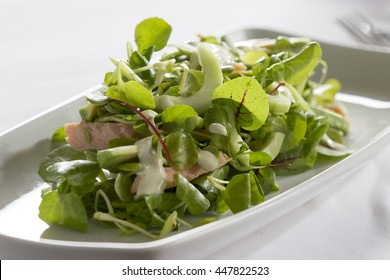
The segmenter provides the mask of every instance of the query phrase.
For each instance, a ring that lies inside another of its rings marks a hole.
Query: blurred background
[[[253,0],[203,0],[191,1],[169,0],[128,1],[124,0],[77,0],[61,1],[39,0],[30,1],[22,0],[0,0],[0,97],[0,133],[41,112],[101,82],[106,72],[112,70],[112,65],[107,57],[125,57],[125,41],[133,41],[133,32],[136,24],[148,17],[155,16],[162,17],[172,25],[173,31],[170,42],[176,43],[197,38],[195,34],[216,35],[232,30],[250,26],[276,30],[346,45],[356,45],[354,38],[343,30],[337,22],[338,17],[357,10],[369,16],[377,25],[390,31],[390,0],[332,0],[320,1],[298,0],[265,1]]]

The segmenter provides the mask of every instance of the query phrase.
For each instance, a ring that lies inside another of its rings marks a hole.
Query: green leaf
[[[296,147],[300,144],[301,141],[303,141],[306,133],[307,127],[306,117],[300,111],[294,110],[290,110],[290,111],[287,115],[287,124],[288,128],[287,130],[286,128],[284,141],[281,149],[280,152],[284,152],[292,149]]]
[[[82,200],[74,193],[59,194],[58,191],[51,191],[43,196],[41,203],[39,207],[39,217],[44,221],[51,224],[56,224],[83,232],[87,230],[88,226],[88,222],[87,213],[84,207]]]
[[[237,119],[237,123],[243,128],[250,131],[258,129],[263,125],[267,118],[269,111],[268,97],[261,86],[255,78],[245,77],[239,77],[223,84],[215,89],[212,97],[213,103],[224,104],[228,105],[233,111]]]
[[[229,121],[229,117],[227,112],[224,108],[224,107],[218,104],[214,104],[213,106],[208,109],[205,113],[203,117],[204,125],[205,128],[210,129],[210,125],[215,124],[219,124],[218,127],[222,128],[222,132],[227,132],[225,133],[221,133],[226,135],[228,134],[228,130],[230,130],[231,125]],[[215,132],[211,129],[210,133],[214,133]],[[219,132],[219,130],[216,131]]]
[[[258,63],[268,59],[268,54],[265,52],[261,50],[247,50],[249,51],[245,51],[243,57],[243,63],[247,64],[248,65],[254,65]]]
[[[202,189],[207,192],[217,192],[217,190],[208,178],[209,177],[211,177],[222,180],[226,179],[230,170],[230,166],[227,164],[220,168],[210,173],[205,173],[207,174],[202,175],[195,179],[191,181],[194,184],[198,186]]]
[[[279,190],[279,186],[277,185],[275,172],[272,168],[268,167],[264,168],[262,168],[258,170],[258,174],[257,178],[262,188],[264,195],[266,195],[273,191],[277,191]]]
[[[175,193],[167,192],[165,192],[161,194],[153,194],[146,196],[145,197],[145,201],[150,210],[156,210],[164,212],[170,211],[177,206],[181,202],[177,197]]]
[[[195,164],[197,160],[198,156],[198,149],[194,139],[191,134],[187,133],[183,130],[178,130],[168,135],[164,140],[167,148],[170,154],[173,161],[171,166],[180,170],[184,170],[189,168]]]
[[[121,200],[125,202],[133,200],[133,196],[131,192],[131,184],[132,186],[131,174],[118,173],[117,178],[116,176],[114,187],[115,191],[119,198]]]
[[[176,211],[175,211],[171,213],[166,220],[160,232],[160,237],[162,237],[164,236],[173,230],[177,225],[177,217],[178,215]]]
[[[186,132],[190,132],[194,130],[197,124],[198,119],[198,115],[196,111],[192,107],[185,105],[176,105],[169,107],[162,112],[162,118],[164,129],[170,132],[177,131],[175,130],[181,129]]]
[[[312,72],[317,66],[321,60],[322,52],[320,45],[316,42],[311,42],[304,47],[298,54],[276,63],[270,66],[267,71],[271,78],[275,81],[285,81],[293,85],[297,85],[306,80]]]
[[[131,69],[135,70],[149,65],[149,63],[146,57],[141,54],[137,51],[133,51],[135,52],[132,52],[130,58],[129,57],[129,62]],[[138,74],[139,77],[148,83],[148,85],[152,85],[154,81],[153,80],[152,71],[149,69],[143,71],[139,73]]]
[[[333,103],[335,99],[336,94],[341,91],[341,85],[339,81],[335,79],[329,79],[322,85],[321,85],[314,89],[314,97],[316,101],[317,104],[326,104]]]
[[[87,194],[90,193],[94,192],[96,189],[94,184],[92,183],[88,184],[86,184],[75,186],[71,186],[71,191],[80,197],[82,197]],[[60,189],[57,190],[61,193]]]
[[[148,49],[152,48],[156,51],[163,49],[166,45],[168,41],[172,31],[172,27],[164,20],[160,18],[155,17],[149,18],[144,20],[137,25],[135,31],[135,41],[137,46],[140,53],[145,55],[145,53]]]
[[[233,213],[237,213],[244,210],[248,209],[251,203],[251,179],[249,173],[239,174],[234,176],[226,187],[224,194],[224,200],[226,204]]]
[[[177,185],[176,194],[179,199],[187,203],[189,213],[194,215],[198,215],[202,214],[206,212],[210,206],[210,202],[198,189],[189,182],[182,176],[177,173],[173,175]]]
[[[226,203],[224,198],[224,194],[225,192],[219,189],[217,191],[217,199],[215,207],[215,211],[217,214],[221,214],[224,213],[229,210],[229,208]]]
[[[249,154],[250,165],[255,166],[265,166],[271,163],[272,159],[266,152],[260,151],[251,151],[247,154]]]
[[[260,183],[254,171],[252,170],[250,171],[249,171],[251,187],[251,203],[252,205],[256,205],[262,202],[264,202],[265,198],[264,192]]]
[[[109,98],[119,100],[138,108],[145,109],[154,109],[155,107],[154,97],[149,90],[139,83],[135,81],[127,81],[129,82],[118,83],[120,84],[111,86],[107,89],[106,94]]]
[[[304,141],[295,149],[291,151],[286,152],[279,155],[277,161],[283,162],[284,158],[286,162],[290,163],[290,166],[283,168],[284,167],[276,168],[277,174],[283,175],[287,175],[296,174],[304,171],[313,167],[316,162],[318,154],[316,148],[319,143],[329,128],[329,125],[323,123],[323,118],[312,115],[308,115],[307,120],[307,129]],[[295,160],[287,160],[292,158]]]
[[[52,172],[47,171],[47,168],[56,163],[61,162],[75,160],[81,160],[86,159],[85,154],[82,152],[77,151],[70,147],[70,145],[63,145],[52,151],[43,159],[39,167],[38,172],[41,177],[47,182],[53,182],[57,180],[58,176]]]
[[[74,160],[68,161],[58,162],[51,165],[45,170],[53,175],[50,175],[54,178],[64,178],[70,185],[75,186],[80,186],[89,184],[94,182],[96,178],[100,172],[100,168],[98,163],[93,161],[85,160]]]

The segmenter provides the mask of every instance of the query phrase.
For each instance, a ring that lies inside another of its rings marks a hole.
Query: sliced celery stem
[[[199,91],[194,94],[190,96],[156,96],[155,98],[156,108],[159,112],[167,108],[166,107],[174,105],[183,104],[188,105],[193,107],[198,114],[204,113],[211,104],[212,97],[212,93],[216,87],[222,84],[223,78],[221,67],[218,59],[209,48],[206,43],[200,43],[197,49],[199,57],[199,61],[203,69],[204,77],[204,81],[202,86]]]

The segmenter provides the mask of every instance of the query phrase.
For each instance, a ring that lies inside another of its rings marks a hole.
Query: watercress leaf
[[[269,47],[272,51],[272,53],[278,53],[287,51],[293,53],[298,53],[306,44],[310,42],[311,41],[307,38],[297,38],[282,36],[278,36],[276,39],[274,44]]]
[[[191,181],[194,184],[198,186],[202,189],[207,192],[216,192],[217,190],[208,178],[209,176],[215,178],[222,180],[226,179],[228,175],[230,168],[231,167],[227,164],[220,168],[210,173],[200,176],[197,178]]]
[[[224,213],[229,210],[229,208],[226,203],[224,197],[224,191],[223,191],[219,189],[217,191],[217,199],[215,207],[215,211],[217,214],[221,214]]]
[[[133,51],[130,56],[129,60],[130,68],[134,70],[139,68],[144,67],[149,65],[148,59],[139,52],[137,51]],[[142,79],[148,83],[148,85],[152,85],[154,83],[151,69],[148,69],[138,73],[138,76]]]
[[[56,224],[83,232],[87,230],[88,226],[88,222],[87,213],[85,209],[82,201],[80,197],[74,193],[70,192],[71,193],[60,194],[56,191],[52,191],[45,194],[42,199],[41,203],[39,207],[39,217],[44,221],[50,224]]]
[[[100,168],[98,163],[93,161],[85,160],[74,160],[70,161],[57,162],[51,165],[47,168],[47,172],[52,174],[53,178],[64,178],[70,185],[75,186],[80,186],[88,184],[93,183],[100,172]]]
[[[161,201],[157,208],[160,211],[165,211],[163,212],[170,211],[173,209],[176,209],[178,204],[182,203],[181,202],[178,198],[175,193],[171,193],[167,192],[160,195],[159,196],[161,197]],[[180,214],[180,212],[177,213]]]
[[[270,63],[270,58],[268,57],[263,57],[257,61],[252,67],[253,74],[259,78],[262,78],[262,76],[261,76],[265,70],[266,70]]]
[[[138,50],[142,54],[153,46],[155,51],[159,51],[165,47],[168,41],[172,31],[172,27],[164,20],[160,18],[155,17],[149,18],[144,20],[137,25],[135,29],[135,40]]]
[[[204,126],[209,129],[210,125],[215,124],[219,124],[223,127],[225,128],[226,132],[222,133],[222,135],[223,134],[227,135],[228,131],[226,130],[230,127],[228,115],[226,111],[223,107],[222,105],[217,104],[213,104],[213,106],[208,109],[205,113],[203,117],[204,121]],[[215,132],[211,128],[211,133]],[[221,134],[221,133],[217,133],[217,134]]]
[[[341,85],[339,81],[335,79],[329,79],[323,84],[317,87],[313,90],[314,96],[315,99],[317,104],[322,104],[333,103],[335,99],[336,94],[341,91]]]
[[[114,189],[120,200],[125,202],[133,200],[133,196],[131,192],[131,188],[132,180],[131,173],[126,174],[122,173],[118,173],[117,177],[115,179]]]
[[[272,80],[279,81],[285,81],[293,85],[297,85],[307,79],[308,77],[321,61],[322,51],[319,43],[315,42],[310,42],[297,54],[291,57],[285,59],[279,62],[272,64],[267,70],[268,73]]]
[[[224,193],[224,200],[226,204],[233,213],[237,213],[244,210],[248,209],[251,203],[251,181],[249,173],[243,173],[234,176],[229,182]]]
[[[176,211],[175,211],[171,213],[166,220],[160,232],[160,237],[162,237],[164,236],[173,230],[177,225],[177,217],[178,215]]]
[[[85,154],[82,152],[74,150],[70,145],[66,144],[55,149],[48,154],[42,161],[39,167],[38,172],[41,177],[47,182],[51,183],[57,180],[59,177],[52,173],[47,171],[47,168],[53,164],[60,162],[74,160],[79,160],[86,159]]]
[[[243,63],[247,64],[248,65],[254,65],[261,61],[263,62],[264,61],[268,59],[268,55],[265,51],[259,50],[247,50],[249,51],[245,51],[242,59]]]
[[[162,120],[165,131],[172,132],[176,130],[181,129],[186,132],[190,132],[194,130],[197,124],[198,119],[198,115],[196,111],[191,107],[187,105],[176,105],[169,107],[162,112]]]
[[[275,173],[273,169],[269,167],[265,167],[258,170],[257,178],[262,188],[264,195],[266,195],[273,191],[277,191],[279,190],[279,186],[277,185]]]
[[[239,77],[223,84],[215,89],[212,97],[213,103],[228,105],[233,111],[237,119],[237,123],[243,128],[250,131],[258,129],[263,125],[267,118],[269,111],[268,99],[261,85],[254,78],[248,77]]]
[[[284,152],[292,149],[298,146],[304,139],[306,133],[307,127],[307,123],[305,115],[299,111],[295,110],[291,110],[287,115],[286,123],[288,127],[285,131],[285,136],[282,147],[280,152]]]
[[[256,205],[262,202],[264,202],[265,198],[264,192],[260,183],[254,171],[252,170],[250,171],[249,171],[251,187],[251,203],[252,205]]]
[[[154,109],[155,105],[154,98],[150,91],[141,84],[135,81],[127,81],[129,82],[124,82],[117,85],[110,86],[107,90],[106,93],[107,96],[112,99],[116,99],[124,102],[136,107],[143,109]]]
[[[172,159],[172,167],[173,167],[179,170],[184,170],[189,168],[195,164],[197,160],[198,156],[198,149],[194,139],[191,134],[188,133],[183,130],[178,130],[165,137],[164,141]]]
[[[150,212],[151,216],[151,220],[149,226],[154,226],[162,229],[165,223],[164,217],[163,219],[160,214],[156,213],[156,212],[151,210]]]
[[[95,187],[94,184],[90,183],[92,184],[87,184],[75,186],[71,186],[71,191],[80,197],[82,197],[87,194],[95,191]]]
[[[171,209],[175,208],[180,202],[181,204],[181,200],[178,199],[175,193],[165,192],[166,193],[158,194],[153,194],[146,196],[145,195],[145,200],[150,210],[156,210],[164,212],[171,211]]]
[[[176,173],[174,177],[177,187],[176,194],[179,199],[186,202],[188,206],[188,210],[190,214],[197,215],[202,214],[206,212],[210,206],[210,202],[197,188],[188,181],[180,174]]]
[[[249,154],[249,157],[250,165],[255,166],[265,166],[271,163],[272,159],[270,155],[269,156],[266,152],[260,151],[251,151],[247,154]]]

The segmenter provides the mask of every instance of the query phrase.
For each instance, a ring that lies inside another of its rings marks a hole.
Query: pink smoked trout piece
[[[65,125],[66,140],[69,145],[76,150],[80,151],[91,150],[100,150],[108,148],[108,145],[110,141],[116,138],[127,137],[137,137],[137,134],[133,130],[131,125],[124,124],[120,123],[98,122],[81,122],[79,123],[69,123]]]

